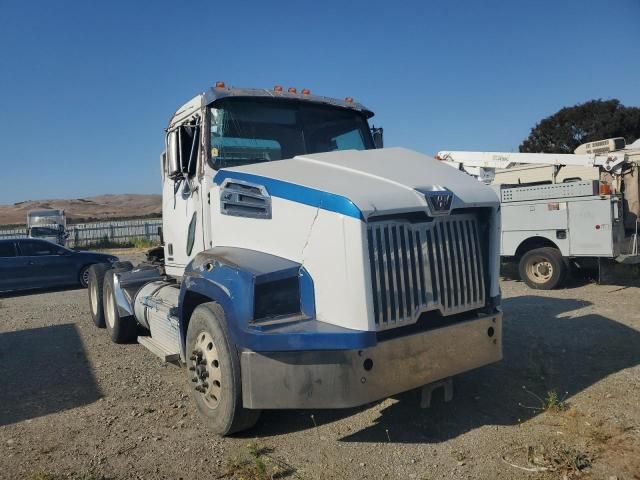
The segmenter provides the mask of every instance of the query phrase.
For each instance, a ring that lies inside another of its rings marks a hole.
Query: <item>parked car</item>
[[[86,288],[88,281],[88,270],[91,265],[98,263],[112,263],[119,261],[117,257],[101,253],[77,251],[66,248],[46,240],[26,238],[0,240],[0,292],[52,287],[70,286],[76,284]]]

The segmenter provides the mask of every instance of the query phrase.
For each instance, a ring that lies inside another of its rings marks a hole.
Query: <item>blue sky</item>
[[[537,121],[565,106],[596,98],[619,98],[623,104],[640,106],[640,0],[432,1],[245,1],[218,2],[110,1],[55,1],[0,0],[0,203],[43,198],[74,198],[106,193],[159,193],[159,154],[163,146],[163,128],[176,107],[221,79],[232,85],[270,88],[275,84],[310,88],[314,93],[339,97],[352,96],[376,112],[373,123],[384,126],[386,145],[401,145],[433,155],[438,149],[514,150]]]

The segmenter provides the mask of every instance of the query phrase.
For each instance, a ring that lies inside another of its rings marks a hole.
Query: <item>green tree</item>
[[[640,138],[640,108],[623,106],[618,99],[606,100],[599,99],[590,101],[570,107],[563,108],[556,113],[540,121],[531,131],[529,135],[519,147],[519,152],[538,153],[571,153],[582,143],[614,137],[624,137],[628,144]]]

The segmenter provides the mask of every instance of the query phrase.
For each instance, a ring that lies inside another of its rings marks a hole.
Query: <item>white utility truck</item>
[[[494,185],[501,198],[502,226],[501,255],[518,259],[520,277],[532,288],[551,289],[561,285],[572,262],[579,266],[586,265],[596,259],[599,268],[603,259],[611,259],[623,264],[640,264],[638,252],[638,229],[640,214],[639,189],[640,141],[628,146],[622,137],[586,143],[577,148],[574,154],[442,151],[436,156],[447,164],[478,178],[485,183],[493,183],[497,170],[505,172],[522,165],[546,165],[553,170],[552,180],[535,182],[531,177],[520,183]],[[557,181],[559,170],[565,166],[594,167],[598,180],[585,180],[579,177],[566,177],[562,182]],[[530,176],[532,172],[522,169],[519,174]]]
[[[47,240],[64,246],[68,235],[66,228],[66,218],[64,210],[58,209],[43,209],[39,210],[31,210],[27,212],[27,233],[29,237]]]
[[[431,158],[403,148],[381,148],[381,129],[371,130],[367,121],[374,113],[352,99],[338,100],[276,86],[273,90],[230,88],[220,83],[184,104],[170,119],[166,132],[166,151],[160,156],[163,187],[163,248],[149,252],[148,260],[135,267],[122,263],[92,267],[88,291],[95,325],[106,326],[113,342],[137,341],[166,361],[186,364],[188,384],[202,417],[215,432],[224,435],[252,427],[262,409],[354,407],[422,386],[427,393],[438,382],[449,392],[449,377],[502,359],[499,272],[499,201],[493,190]]]

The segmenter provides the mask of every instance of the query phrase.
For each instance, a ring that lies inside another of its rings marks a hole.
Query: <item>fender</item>
[[[300,264],[284,258],[252,250],[232,247],[216,247],[199,253],[187,266],[181,284],[179,314],[179,323],[182,354],[186,351],[186,335],[189,319],[184,308],[186,298],[189,292],[196,293],[220,304],[224,311],[231,340],[240,348],[263,352],[273,351],[320,350],[342,350],[367,348],[376,345],[376,332],[353,330],[320,321],[316,318],[313,280],[307,270]],[[277,317],[276,322],[263,322],[254,318],[254,305],[256,286],[297,277],[299,287],[298,291],[299,313]]]

